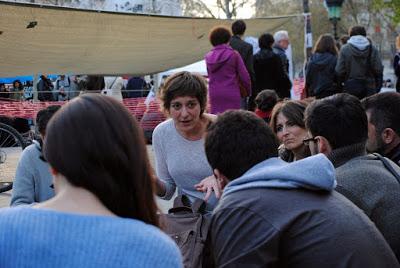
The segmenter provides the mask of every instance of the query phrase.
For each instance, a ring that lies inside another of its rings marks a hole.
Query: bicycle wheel
[[[23,137],[15,129],[8,125],[0,123],[0,193],[11,190],[13,181],[15,174],[16,168],[20,155],[25,147],[25,143]]]

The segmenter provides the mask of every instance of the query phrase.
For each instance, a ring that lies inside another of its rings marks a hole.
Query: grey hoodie
[[[253,188],[281,188],[285,189],[302,188],[320,191],[318,190],[330,191],[334,190],[336,184],[334,167],[327,157],[322,154],[318,154],[301,160],[289,163],[279,158],[270,158],[256,165],[249,170],[242,176],[230,182],[224,189],[223,195],[226,196],[238,191]]]
[[[341,48],[338,61],[335,70],[337,74],[342,81],[346,81],[350,79],[366,79],[368,88],[378,90],[382,87],[383,66],[378,51],[369,41],[366,37],[360,35],[358,36],[353,36],[349,39],[348,43]],[[370,55],[370,59],[368,60],[369,55]]]

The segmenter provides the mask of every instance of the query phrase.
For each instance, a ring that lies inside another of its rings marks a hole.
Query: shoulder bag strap
[[[390,171],[399,183],[400,183],[400,175],[395,171],[393,167],[386,158],[381,156],[380,154],[376,153],[372,154],[377,157],[383,164],[386,168],[386,169]]]

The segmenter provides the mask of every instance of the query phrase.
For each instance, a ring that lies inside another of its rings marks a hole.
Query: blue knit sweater
[[[0,267],[4,268],[13,267],[28,267],[53,268],[72,267],[76,268],[83,267],[182,267],[179,249],[172,240],[155,227],[137,220],[106,216],[93,216],[73,214],[33,208],[25,206],[14,208],[0,209]]]

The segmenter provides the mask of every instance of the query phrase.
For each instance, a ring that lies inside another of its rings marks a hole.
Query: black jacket
[[[326,97],[334,94],[339,92],[337,84],[337,79],[335,73],[335,67],[337,63],[337,56],[327,52],[323,53],[316,53],[312,55],[306,69],[306,86],[308,90],[308,96],[315,96],[318,98]]]
[[[241,191],[221,199],[218,207],[214,210],[207,247],[215,263],[209,263],[209,267],[347,267],[400,267],[386,242],[369,219],[347,199],[337,192],[330,193],[297,189],[254,188]]]
[[[41,101],[52,101],[54,100],[52,91],[54,88],[54,87],[51,81],[48,79],[44,77],[41,77],[41,80],[38,82],[37,87],[38,91],[39,91],[38,95],[38,99]]]
[[[270,89],[275,90],[280,98],[290,97],[290,90],[292,85],[290,80],[287,74],[283,71],[282,63],[280,57],[276,54],[270,49],[261,49],[258,53],[254,55],[254,67],[256,78],[255,89],[259,92],[265,89]]]
[[[283,69],[286,74],[289,74],[289,61],[286,55],[285,50],[280,47],[276,45],[274,46],[273,47],[273,52],[279,56],[281,60]]]
[[[253,59],[253,46],[250,44],[244,41],[238,36],[235,35],[231,38],[230,45],[234,50],[238,51],[242,58],[248,72],[250,76],[252,83],[254,82],[254,78]]]

